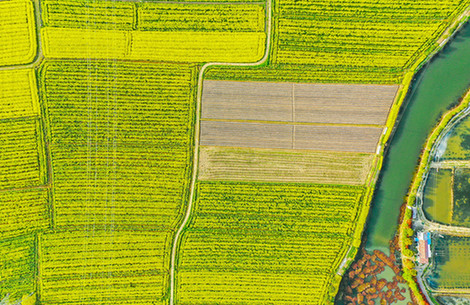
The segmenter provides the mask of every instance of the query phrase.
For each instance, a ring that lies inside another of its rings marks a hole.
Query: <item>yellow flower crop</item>
[[[192,223],[183,237],[179,257],[177,298],[181,303],[202,304],[214,303],[221,304],[262,304],[266,303],[280,305],[295,304],[300,300],[308,304],[309,299],[319,304],[323,302],[339,264],[352,241],[352,234],[356,216],[363,203],[364,187],[335,186],[310,184],[274,183],[225,182],[199,182]]]
[[[91,58],[104,59],[108,58],[142,60],[147,61],[192,62],[210,62],[214,61],[235,62],[253,62],[262,58],[265,48],[265,33],[255,33],[249,32],[245,33],[215,32],[168,32],[124,31],[92,30],[65,28],[43,28],[42,33],[46,47],[44,53],[47,58]]]
[[[39,115],[39,109],[37,91],[36,79],[34,71],[31,69],[20,69],[16,70],[10,70],[0,71],[0,119],[7,119],[34,116]]]
[[[27,0],[11,0],[7,1],[0,1],[0,66],[23,64],[31,62],[34,58],[36,54],[35,20],[33,12],[33,6],[31,1]]]

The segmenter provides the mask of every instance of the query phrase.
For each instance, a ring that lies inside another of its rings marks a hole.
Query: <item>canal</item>
[[[400,207],[403,203],[412,179],[413,174],[418,163],[418,159],[422,148],[428,135],[439,119],[440,115],[456,103],[470,85],[470,27],[468,23],[442,51],[433,58],[418,74],[413,82],[412,88],[405,101],[404,111],[395,133],[389,144],[389,148],[385,156],[384,163],[373,198],[368,222],[365,234],[367,239],[366,249],[370,251],[376,249],[387,251],[390,241],[396,233]]]

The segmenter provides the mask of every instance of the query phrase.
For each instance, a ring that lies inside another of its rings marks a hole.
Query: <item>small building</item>
[[[422,264],[428,264],[430,255],[431,254],[430,247],[428,240],[430,240],[430,235],[429,233],[425,234],[422,232],[418,232],[418,253],[419,263]]]
[[[427,249],[427,255],[429,259],[432,255],[431,254],[431,233],[429,232],[428,231],[426,235]]]

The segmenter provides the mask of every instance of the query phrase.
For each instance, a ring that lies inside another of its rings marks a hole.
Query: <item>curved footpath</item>
[[[198,77],[197,91],[196,112],[193,161],[192,176],[190,186],[190,193],[186,212],[181,224],[175,234],[172,245],[170,261],[170,305],[174,305],[175,295],[175,270],[177,251],[181,235],[185,228],[189,220],[192,213],[192,208],[194,203],[195,193],[195,186],[198,174],[200,123],[202,95],[203,79],[205,71],[210,67],[215,66],[233,66],[237,67],[256,66],[264,64],[267,60],[269,56],[271,40],[272,20],[272,0],[266,0],[266,13],[267,17],[266,22],[266,43],[265,54],[259,61],[251,63],[230,63],[216,62],[204,64],[199,72]]]

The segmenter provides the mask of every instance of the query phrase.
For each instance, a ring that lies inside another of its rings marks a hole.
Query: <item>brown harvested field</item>
[[[233,81],[214,81],[206,80],[203,85],[202,106],[202,118],[215,119],[256,120],[292,121],[292,85],[289,83],[247,82]]]
[[[367,124],[384,125],[398,88],[396,85],[356,85],[314,84],[294,84],[295,108],[295,122],[331,123],[356,124]]]
[[[201,121],[201,127],[200,144],[208,146],[220,146],[241,147],[264,148],[296,149],[330,151],[347,151],[354,152],[375,153],[377,144],[383,128],[375,127],[339,126],[331,125],[304,125],[261,123],[234,122],[218,121]]]
[[[374,127],[331,126],[300,125],[295,126],[294,148],[297,149],[323,150],[332,151],[343,151],[356,152],[375,153],[379,138],[382,132],[382,128]]]
[[[271,124],[249,123],[228,122],[214,121],[202,121],[201,126],[200,145],[223,146],[269,148],[292,148],[293,126],[285,124]]]
[[[359,185],[364,184],[372,163],[374,155],[343,152],[322,152],[299,150],[264,149],[254,148],[240,148],[209,146],[202,146],[200,150],[199,173],[199,180],[244,181],[273,182],[291,182]]]
[[[292,83],[249,82],[233,81],[204,81],[202,101],[202,119],[238,120],[255,120],[316,123],[359,124],[384,125],[391,105],[397,92],[398,86],[394,85],[366,85],[344,84],[314,84]]]

